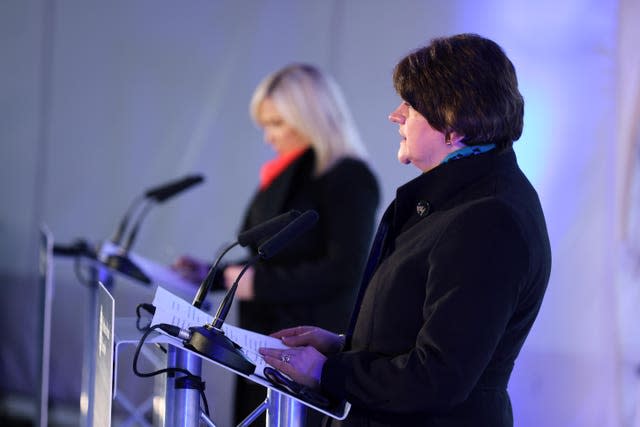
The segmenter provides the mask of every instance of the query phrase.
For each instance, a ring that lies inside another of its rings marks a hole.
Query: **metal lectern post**
[[[267,389],[267,396],[266,427],[301,427],[304,422],[307,408],[303,404],[296,400],[272,389]]]
[[[198,389],[180,385],[176,380],[185,375],[179,372],[172,375],[167,375],[166,395],[167,399],[165,403],[165,426],[188,427],[198,427],[201,415],[200,404],[200,392]],[[200,377],[202,370],[202,359],[198,356],[169,344],[167,357],[168,363],[168,367],[176,367],[188,370],[194,376]]]

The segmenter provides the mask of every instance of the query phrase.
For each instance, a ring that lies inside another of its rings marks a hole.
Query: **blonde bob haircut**
[[[253,120],[259,125],[258,116],[259,108],[263,100],[269,98],[287,123],[309,139],[315,154],[315,176],[323,175],[341,158],[350,157],[363,159],[367,154],[340,89],[332,78],[315,67],[307,64],[292,64],[269,75],[262,80],[255,90],[250,103],[250,113]]]

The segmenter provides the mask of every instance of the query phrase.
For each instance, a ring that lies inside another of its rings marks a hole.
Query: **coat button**
[[[428,201],[420,200],[419,199],[416,206],[416,210],[417,214],[421,217],[423,217],[427,216],[430,212],[431,205]]]

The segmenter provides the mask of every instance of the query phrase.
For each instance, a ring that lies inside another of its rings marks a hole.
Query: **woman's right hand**
[[[292,328],[284,329],[271,334],[270,336],[281,339],[284,344],[290,347],[310,346],[326,355],[337,353],[343,349],[345,339],[343,335],[339,335],[315,326],[299,326]]]
[[[178,258],[171,266],[173,270],[179,273],[182,278],[193,283],[198,284],[202,282],[208,273],[209,267],[206,263],[189,256],[183,255]]]

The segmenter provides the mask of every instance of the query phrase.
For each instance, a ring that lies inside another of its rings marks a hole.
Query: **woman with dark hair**
[[[340,426],[454,426],[497,427],[514,425],[507,385],[516,358],[537,316],[548,282],[551,265],[551,252],[543,213],[536,192],[518,166],[512,144],[521,135],[523,124],[523,102],[513,65],[497,43],[472,33],[437,39],[400,60],[395,69],[392,81],[403,102],[390,114],[390,120],[398,125],[401,137],[398,161],[416,166],[422,174],[401,187],[382,218],[369,258],[351,322],[345,337],[311,325],[285,329],[273,334],[292,349],[260,349],[266,361],[298,382],[353,404],[349,415]]]

